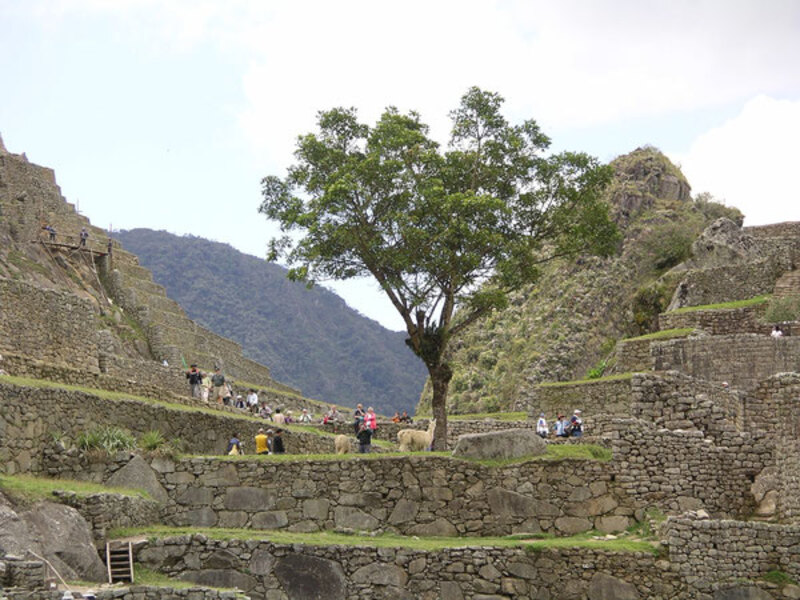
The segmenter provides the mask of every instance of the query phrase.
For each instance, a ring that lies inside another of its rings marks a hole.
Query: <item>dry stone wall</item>
[[[772,293],[775,283],[784,272],[791,269],[792,261],[791,257],[771,257],[757,262],[715,267],[699,270],[688,271],[678,285],[670,305],[670,309],[749,299],[764,294]]]
[[[615,347],[614,355],[615,359],[612,373],[628,373],[653,370],[653,363],[650,351],[650,345],[653,340],[648,338],[643,339],[639,338],[632,338],[618,341]]]
[[[745,333],[753,333],[767,335],[771,332],[771,326],[762,322],[762,320],[768,303],[763,303],[755,306],[733,309],[698,310],[684,312],[667,312],[659,315],[659,329],[663,330],[688,328],[699,329],[711,335],[723,335]]]
[[[135,585],[127,587],[117,587],[96,592],[94,597],[98,600],[171,600],[183,598],[187,600],[248,600],[248,597],[233,591],[224,591],[206,588],[200,586],[184,588],[156,587],[152,586]],[[62,600],[64,596],[62,591],[38,590],[34,591],[18,589],[5,591],[5,596],[10,600]],[[77,599],[85,598],[78,592],[73,592],[73,597]]]
[[[677,370],[699,379],[718,382],[727,382],[732,386],[744,389],[753,389],[763,380],[779,372],[800,372],[800,337],[773,338],[754,334],[699,337],[653,342],[651,346],[655,370]]]
[[[109,400],[82,392],[51,388],[38,388],[8,384],[0,381],[0,435],[4,441],[0,453],[6,473],[28,472],[39,473],[43,471],[43,449],[52,442],[52,434],[59,433],[74,441],[78,435],[98,426],[108,425],[125,428],[138,436],[150,430],[159,430],[169,440],[178,438],[184,441],[189,452],[213,454],[223,454],[229,438],[236,432],[246,442],[252,440],[260,427],[268,426],[265,421],[241,418],[230,413],[180,410],[132,399]],[[287,451],[291,453],[324,453],[333,451],[332,437],[299,431],[286,431],[284,435]]]
[[[569,598],[599,600],[610,598],[663,600],[681,598],[685,586],[666,563],[647,553],[616,553],[586,549],[548,549],[531,553],[521,548],[452,548],[430,551],[401,548],[376,548],[365,546],[321,546],[278,544],[267,541],[218,541],[197,534],[149,541],[137,554],[137,560],[148,567],[184,579],[219,585],[235,585],[255,600],[278,598],[325,598],[329,600],[372,600],[380,598],[404,600],[499,600],[503,598]]]
[[[56,290],[48,290],[19,281],[0,278],[0,354],[12,352],[29,355],[51,363],[71,366],[93,372],[98,372],[97,327],[94,310],[91,303],[70,293]]]
[[[575,409],[580,409],[586,412],[625,415],[630,414],[630,378],[623,379],[590,381],[552,385],[540,385],[535,387],[532,396],[526,400],[525,409],[531,417],[537,417],[541,411],[549,418],[558,414],[571,415]]]

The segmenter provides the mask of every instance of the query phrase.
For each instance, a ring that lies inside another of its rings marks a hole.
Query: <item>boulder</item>
[[[765,591],[753,586],[738,586],[715,591],[713,598],[715,600],[775,600],[772,595]]]
[[[457,529],[446,519],[441,517],[432,522],[419,524],[409,529],[408,534],[424,537],[453,537],[458,534]]]
[[[168,499],[168,495],[164,487],[160,484],[156,473],[150,465],[140,456],[134,456],[128,463],[113,474],[106,483],[108,486],[140,489],[145,491],[158,502],[165,503]]]
[[[533,430],[523,429],[510,429],[484,433],[460,435],[452,454],[457,457],[475,459],[510,459],[531,456],[538,456],[546,453],[547,446],[544,440],[537,435]]]
[[[591,579],[588,590],[588,596],[589,600],[639,600],[640,596],[634,585],[615,577],[602,573],[596,573]]]
[[[344,572],[340,564],[334,561],[302,554],[293,553],[282,557],[276,561],[273,571],[280,582],[284,592],[291,600],[345,600],[347,596],[346,580]]]
[[[234,569],[204,569],[200,571],[191,571],[184,573],[179,577],[183,580],[188,581],[204,586],[209,586],[221,588],[237,588],[245,593],[257,585],[257,580],[251,576]]]

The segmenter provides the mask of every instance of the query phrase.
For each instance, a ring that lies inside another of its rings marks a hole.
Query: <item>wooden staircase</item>
[[[132,546],[131,542],[106,542],[106,561],[109,583],[121,582],[134,583],[134,576]]]

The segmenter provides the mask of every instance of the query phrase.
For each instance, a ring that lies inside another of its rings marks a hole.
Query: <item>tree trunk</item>
[[[433,449],[439,451],[443,451],[447,450],[447,419],[446,402],[449,385],[453,375],[452,369],[446,364],[439,364],[434,366],[428,366],[429,374],[431,381],[433,390],[432,407],[432,415],[436,422],[434,434]]]

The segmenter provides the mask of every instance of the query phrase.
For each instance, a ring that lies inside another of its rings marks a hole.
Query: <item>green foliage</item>
[[[262,179],[263,201],[259,210],[289,235],[271,241],[270,259],[285,258],[291,266],[289,277],[307,281],[373,276],[407,325],[408,345],[428,368],[433,390],[432,410],[437,417],[436,444],[444,444],[445,402],[452,371],[444,356],[451,339],[478,318],[507,306],[508,293],[538,278],[540,264],[559,256],[589,253],[608,255],[615,252],[619,236],[600,197],[613,172],[587,155],[575,153],[544,154],[550,143],[533,119],[511,126],[501,114],[502,96],[473,87],[462,97],[460,105],[451,113],[452,127],[449,148],[442,152],[417,113],[401,114],[396,108],[388,108],[373,127],[359,122],[355,109],[336,108],[318,114],[318,131],[299,137],[295,163],[284,180],[273,176]],[[459,320],[452,320],[458,306]]]
[[[118,233],[119,240],[140,258],[142,265],[152,270],[155,281],[165,286],[170,297],[180,303],[190,317],[216,333],[240,343],[247,356],[268,366],[274,379],[300,389],[305,396],[349,406],[361,402],[372,404],[381,413],[391,414],[395,411],[412,410],[424,382],[425,368],[404,344],[405,334],[387,330],[348,307],[342,299],[319,285],[308,291],[304,285],[287,281],[285,268],[239,252],[227,245],[191,236],[177,236],[161,231],[135,229]],[[239,290],[243,293],[208,294],[209,281],[224,290]],[[237,380],[244,387],[254,387]]]
[[[607,361],[603,358],[596,366],[592,368],[587,372],[586,379],[597,379],[601,378],[604,374],[607,367]]]
[[[737,208],[725,206],[724,201],[718,201],[708,192],[702,192],[696,196],[694,204],[697,209],[705,216],[708,221],[713,221],[719,218],[727,218],[735,222],[740,226],[744,223],[744,215]]]
[[[688,228],[683,223],[667,222],[655,226],[648,236],[643,241],[642,246],[646,256],[650,258],[652,268],[657,274],[665,271],[687,260],[691,254],[691,246],[698,233]]]
[[[139,445],[143,450],[150,451],[154,451],[166,444],[166,440],[161,432],[157,430],[150,430],[141,435],[139,441]]]
[[[792,577],[786,573],[780,570],[771,570],[762,576],[762,579],[770,583],[783,586],[784,585],[797,585],[796,581]]]
[[[589,385],[613,381],[627,380],[631,379],[632,375],[631,373],[622,373],[602,377],[594,379],[588,379],[566,381],[550,382],[544,382],[538,385],[544,387],[563,387],[575,385],[580,385],[584,384]]]
[[[643,334],[656,331],[658,327],[658,315],[664,312],[670,301],[671,289],[667,286],[659,283],[655,283],[640,288],[633,297],[632,306],[634,323],[639,333]]]
[[[765,294],[750,299],[719,303],[714,303],[705,305],[689,306],[680,308],[670,312],[669,314],[677,314],[705,310],[724,310],[744,308],[763,304],[771,300],[771,295]]]
[[[53,492],[58,490],[74,492],[79,495],[84,496],[100,493],[113,493],[149,498],[148,494],[141,490],[103,486],[95,483],[65,479],[56,479],[26,475],[0,475],[0,488],[4,493],[12,495],[17,500],[39,500],[52,498]]]
[[[628,338],[624,339],[625,342],[647,340],[669,339],[685,337],[696,331],[692,328],[676,328],[672,329],[662,330],[636,337]]]
[[[764,317],[767,322],[777,323],[798,320],[800,317],[800,296],[788,296],[786,297],[770,299],[769,304],[765,313]]]
[[[76,440],[77,446],[82,450],[99,450],[110,454],[118,451],[131,450],[135,449],[137,446],[135,437],[127,431],[121,428],[112,426],[104,426],[81,433]]]

